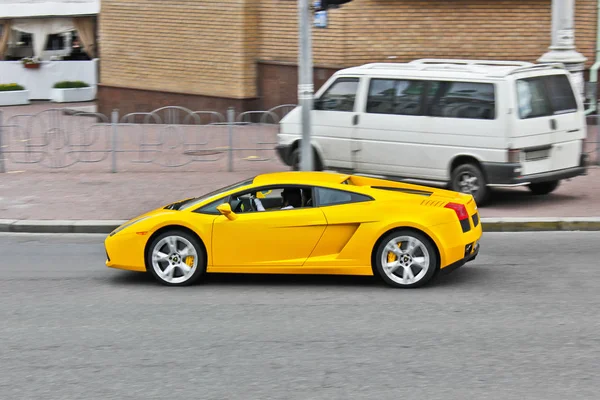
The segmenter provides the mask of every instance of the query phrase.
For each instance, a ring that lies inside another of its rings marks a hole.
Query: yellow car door
[[[327,221],[322,211],[317,208],[299,208],[295,209],[266,211],[262,212],[238,213],[236,218],[232,220],[224,216],[217,217],[214,222],[212,239],[213,267],[246,267],[250,273],[254,267],[258,271],[260,267],[277,266],[302,266],[317,244],[327,225]]]

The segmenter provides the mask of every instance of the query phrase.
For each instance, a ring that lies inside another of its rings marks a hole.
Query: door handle
[[[556,130],[557,128],[557,123],[555,119],[551,119],[550,121],[550,125],[552,130]]]
[[[353,119],[352,121],[353,125],[357,125],[359,120],[359,116],[357,115],[355,115],[354,114]]]

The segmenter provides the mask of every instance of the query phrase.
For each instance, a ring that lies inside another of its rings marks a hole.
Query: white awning
[[[79,16],[90,15],[97,15],[100,11],[100,0],[54,0],[50,1],[40,0],[0,0],[0,19],[24,18],[41,17]]]

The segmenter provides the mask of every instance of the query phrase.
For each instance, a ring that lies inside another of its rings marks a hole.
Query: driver
[[[302,207],[302,198],[300,189],[296,188],[287,188],[282,191],[281,195],[283,203],[281,210],[291,209],[299,207]],[[266,211],[259,199],[253,196],[252,199],[256,205],[257,211]]]

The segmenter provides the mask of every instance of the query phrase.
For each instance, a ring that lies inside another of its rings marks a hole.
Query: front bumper
[[[567,179],[587,174],[587,171],[589,163],[587,154],[582,154],[579,166],[570,168],[529,175],[521,176],[518,172],[522,165],[518,163],[481,163],[488,182],[488,186],[518,186],[536,183]]]
[[[275,149],[278,156],[283,163],[288,166],[291,166],[291,160],[292,146],[289,144],[284,145],[280,144],[275,146]]]
[[[467,263],[475,260],[478,255],[480,248],[479,242],[476,242],[473,251],[469,253],[466,249],[466,254],[464,258],[445,267],[440,269],[440,273],[446,274],[450,273],[463,266]]]

